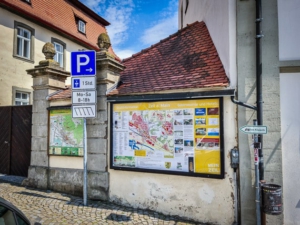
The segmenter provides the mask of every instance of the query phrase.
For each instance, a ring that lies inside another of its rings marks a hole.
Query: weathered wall
[[[272,0],[264,0],[262,3],[262,29],[264,36],[262,40],[262,76],[263,88],[262,92],[263,96],[263,125],[268,126],[268,134],[263,136],[263,147],[265,170],[265,179],[267,183],[282,185],[281,138],[279,104],[280,106],[279,77],[278,42],[278,29],[277,6],[276,1]],[[256,52],[255,47],[256,40],[255,19],[255,1],[237,1],[237,43],[238,87],[238,99],[251,105],[256,105],[256,60],[255,56]],[[256,224],[255,217],[255,199],[254,176],[254,169],[252,141],[251,135],[246,135],[240,132],[239,137],[240,161],[240,174],[241,218],[242,224]],[[239,106],[238,115],[238,127],[253,124],[253,119],[256,119],[256,112]],[[267,224],[282,224],[282,216],[267,216]]]
[[[179,3],[178,19],[179,23],[178,27],[180,28],[192,23],[196,21],[204,21],[206,24],[224,67],[225,71],[227,75],[230,79],[230,86],[235,88],[236,84],[236,6],[236,0],[189,0],[189,4],[186,12],[185,13],[186,5],[187,0],[180,0]],[[182,16],[183,24],[181,22],[181,7],[183,7],[183,12]]]
[[[299,171],[300,159],[300,142],[299,138],[300,134],[300,121],[298,113],[300,110],[300,92],[299,88],[300,78],[300,66],[298,72],[299,73],[280,73],[280,91],[281,93],[280,97],[281,103],[280,108],[281,114],[282,144],[283,184],[283,194],[284,224],[289,225],[298,224],[300,220],[300,194],[299,190],[300,184],[300,175]]]
[[[141,208],[146,208],[161,212],[166,214],[170,214],[188,218],[203,222],[213,222],[219,224],[231,224],[234,220],[234,207],[233,199],[234,195],[233,178],[233,171],[230,165],[229,151],[236,145],[236,139],[235,106],[231,102],[229,97],[224,97],[224,123],[225,157],[225,178],[220,180],[216,179],[189,177],[174,175],[167,175],[150,173],[134,172],[129,172],[109,169],[110,177],[110,187],[109,196],[110,200],[118,203]]]
[[[74,51],[78,51],[78,49],[83,49],[85,48],[65,38],[58,34],[48,30],[47,29],[21,17],[6,10],[0,7],[0,44],[1,48],[0,55],[0,90],[1,88],[0,97],[0,105],[12,105],[12,86],[15,86],[19,88],[23,88],[32,90],[32,78],[26,74],[26,70],[34,67],[39,61],[44,59],[44,55],[42,53],[42,49],[43,45],[47,42],[51,42],[51,37],[53,37],[60,40],[66,44],[66,70],[70,72],[70,52]],[[34,63],[29,62],[13,57],[14,21],[17,21],[25,24],[35,29],[34,52]],[[70,83],[70,79],[68,79],[66,83]],[[31,102],[32,105],[32,99]]]

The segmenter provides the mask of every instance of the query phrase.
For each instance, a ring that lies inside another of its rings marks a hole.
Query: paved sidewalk
[[[174,224],[178,225],[189,224],[199,224],[201,223],[189,222],[177,217],[163,215],[154,211],[137,209],[116,205],[108,202],[100,201],[89,201],[89,205],[85,207],[83,206],[81,198],[56,192],[32,189],[21,186],[18,183],[23,179],[2,175],[0,178],[0,196],[14,204],[17,207],[25,214],[32,223],[36,225],[41,224],[68,224],[72,225],[81,224],[159,224]]]

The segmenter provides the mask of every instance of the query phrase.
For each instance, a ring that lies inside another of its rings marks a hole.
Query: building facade
[[[50,42],[54,44],[57,52],[54,59],[60,63],[60,66],[70,72],[70,52],[87,49],[91,49],[98,50],[97,41],[98,35],[106,31],[105,26],[110,24],[84,5],[78,1],[65,1],[61,0],[55,1],[32,1],[20,0],[16,1],[0,0],[0,43],[1,47],[0,60],[1,69],[0,76],[1,81],[0,84],[1,91],[0,96],[0,106],[11,105],[24,105],[33,104],[32,91],[32,79],[26,74],[25,70],[31,68],[44,58],[42,54],[42,47],[46,42]]]
[[[225,68],[229,61],[236,60],[236,64],[232,64],[236,69],[236,84],[232,87],[236,88],[236,98],[241,102],[256,106],[257,100],[256,75],[257,71],[256,58],[256,39],[261,38],[262,97],[263,101],[263,125],[268,126],[268,134],[263,136],[264,179],[266,183],[281,185],[283,189],[283,212],[281,216],[267,216],[266,220],[268,224],[296,224],[299,219],[300,196],[294,189],[300,185],[291,180],[295,178],[295,166],[299,163],[298,144],[297,137],[299,124],[293,111],[298,107],[297,100],[299,98],[296,86],[298,80],[300,60],[299,51],[299,39],[297,39],[299,29],[299,1],[262,1],[261,6],[262,15],[261,30],[263,36],[257,35],[256,26],[257,21],[256,14],[256,1],[213,1],[179,0],[179,27],[183,27],[187,24],[196,21],[206,21],[210,32]],[[251,136],[238,132],[238,146],[240,158],[239,177],[240,198],[239,202],[240,218],[241,224],[255,224],[255,195],[253,149],[252,145],[253,141]],[[252,125],[257,116],[255,110],[239,106],[237,112],[238,121],[237,129],[245,125]],[[228,15],[232,16],[232,23],[228,22]],[[231,56],[230,52],[237,52]],[[222,59],[222,53],[226,54]]]

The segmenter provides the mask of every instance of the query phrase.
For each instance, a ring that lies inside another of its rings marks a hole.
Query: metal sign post
[[[256,215],[257,225],[260,225],[261,223],[261,219],[260,202],[260,190],[259,173],[259,161],[258,150],[260,147],[260,143],[258,143],[258,134],[254,134],[253,136],[254,146],[254,156],[255,174],[255,182],[256,198],[255,203],[256,201]],[[254,127],[255,126],[257,126],[257,120],[253,120]]]
[[[86,128],[86,118],[83,118],[84,126],[84,144],[83,142],[84,148],[84,175],[83,173],[84,181],[83,194],[84,206],[87,206],[87,145]]]
[[[96,51],[80,51],[78,52],[71,52],[71,64],[72,86],[72,118],[83,118],[83,147],[84,151],[83,166],[83,202],[85,207],[87,204],[87,185],[88,181],[87,168],[87,141],[86,122],[86,118],[96,118],[97,114],[96,111],[97,107],[96,106],[97,102],[96,83],[95,75],[96,75]]]

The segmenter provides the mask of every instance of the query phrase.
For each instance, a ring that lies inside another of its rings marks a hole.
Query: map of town
[[[173,110],[154,110],[148,111],[131,111],[129,114],[129,138],[131,144],[131,148],[134,150],[145,150],[148,152],[155,152],[160,151],[164,157],[173,157],[174,153],[173,124]]]
[[[82,147],[83,145],[83,120],[80,118],[72,118],[72,116],[70,112],[70,110],[61,110],[57,112],[50,112],[50,128],[51,126],[50,133],[50,146],[67,147]]]

